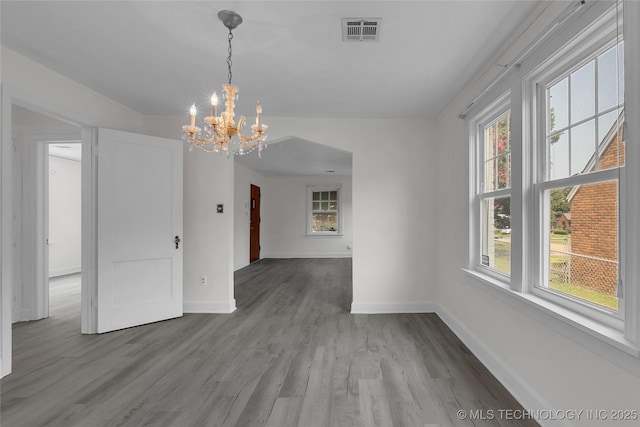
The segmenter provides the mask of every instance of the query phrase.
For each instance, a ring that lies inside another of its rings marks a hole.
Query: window
[[[496,273],[509,276],[511,268],[511,124],[511,113],[507,103],[508,99],[505,95],[503,99],[488,108],[474,125],[476,133],[475,149],[476,153],[477,189],[474,208],[476,225],[475,224],[477,246],[473,249],[477,265],[481,268],[486,268],[492,273]]]
[[[340,194],[341,190],[340,186],[326,187],[307,186],[308,196],[308,208],[307,235],[342,235],[341,216],[340,211],[341,207]]]
[[[562,304],[576,302],[614,315],[620,311],[617,290],[619,279],[619,177],[624,166],[624,145],[620,134],[623,121],[623,92],[619,84],[623,79],[623,43],[615,37],[598,48],[589,50],[572,62],[558,66],[551,62],[543,79],[533,82],[538,88],[539,115],[537,119],[541,137],[534,143],[539,170],[534,185],[537,206],[540,264],[535,287],[548,297],[560,296]],[[570,228],[562,227],[561,220],[568,217],[571,221]]]
[[[625,52],[640,52],[640,38],[622,36],[622,2],[575,2],[532,50],[514,66],[506,71],[473,101],[461,117],[467,120],[469,133],[469,245],[466,271],[472,282],[536,317],[617,361],[634,359],[623,363],[637,364],[640,357],[640,270],[637,266],[640,249],[640,206],[636,185],[640,180],[640,157],[624,149],[639,134],[637,103],[628,101],[635,80],[627,78],[627,105],[625,101],[624,75],[640,75],[637,61],[625,61]],[[635,6],[632,22],[640,25],[640,9]],[[635,26],[626,21],[625,31]]]

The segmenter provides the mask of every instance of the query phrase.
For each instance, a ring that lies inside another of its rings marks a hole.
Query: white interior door
[[[176,238],[182,239],[182,142],[106,129],[98,129],[97,180],[97,333],[105,332],[181,316],[183,312],[182,265],[182,243],[176,244]]]

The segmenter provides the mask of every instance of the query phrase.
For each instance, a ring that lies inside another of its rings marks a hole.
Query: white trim
[[[0,298],[0,357],[2,361],[2,369],[0,378],[10,374],[12,370],[12,315],[13,271],[14,256],[13,251],[13,233],[11,232],[13,225],[14,201],[13,162],[13,149],[11,124],[12,114],[12,96],[5,83],[0,85],[0,178],[0,237]]]
[[[35,319],[41,319],[49,317],[49,290],[48,281],[49,275],[48,226],[49,222],[48,203],[49,188],[48,181],[49,177],[48,173],[49,169],[48,144],[42,140],[34,139],[30,142],[31,148],[29,161],[32,166],[32,176],[35,176],[33,184],[33,197],[30,211],[26,215],[27,225],[33,228],[35,235],[32,242],[27,243],[28,251],[33,256],[34,264],[34,274],[26,278],[25,285],[31,289],[32,301],[28,301],[29,306],[35,306]]]
[[[486,292],[498,300],[507,304],[544,325],[598,354],[622,368],[640,377],[640,347],[627,340],[622,332],[614,328],[606,326],[590,318],[531,294],[518,292],[512,290],[488,276],[484,276],[474,271],[463,269],[467,276],[467,283]]]
[[[404,301],[382,302],[353,301],[351,307],[351,314],[394,314],[417,313],[433,313],[437,312],[438,304],[432,301]]]
[[[341,182],[336,184],[328,185],[307,185],[306,188],[306,237],[318,237],[343,236],[344,231],[343,218],[342,191],[342,186]],[[337,191],[337,198],[338,208],[336,211],[337,216],[338,230],[334,231],[324,231],[316,232],[312,231],[312,217],[313,213],[312,204],[313,203],[312,196],[313,192],[324,192]]]
[[[81,132],[82,147],[81,158],[81,203],[82,207],[81,218],[81,245],[82,249],[81,260],[82,265],[81,272],[81,334],[97,334],[97,207],[97,128],[82,127]]]
[[[23,320],[21,312],[22,312],[23,303],[22,296],[23,278],[21,262],[21,256],[23,248],[23,216],[22,212],[23,200],[23,148],[21,136],[13,132],[12,137],[12,142],[14,146],[13,155],[13,175],[14,181],[13,185],[14,191],[14,209],[13,242],[14,246],[13,259],[13,280],[12,295],[13,299],[12,304],[13,309],[12,318],[12,322],[17,322]]]
[[[433,301],[387,302],[359,302],[353,301],[350,314],[398,314],[421,313],[435,313],[472,353],[527,411],[549,411],[552,406],[498,356],[492,352],[481,342],[460,322],[446,309],[438,303]],[[546,427],[563,427],[571,425],[564,420],[536,420]]]
[[[234,312],[236,309],[236,303],[234,298],[228,301],[183,301],[183,313],[199,313],[222,314],[228,314]]]
[[[625,171],[620,183],[623,196],[622,200],[624,204],[620,219],[623,229],[621,246],[623,250],[623,256],[620,260],[622,266],[626,327],[625,337],[633,342],[640,343],[640,261],[640,244],[639,240],[640,232],[640,151],[636,149],[625,150],[625,163],[634,167],[625,167]],[[625,43],[625,116],[636,118],[640,117],[640,67],[639,43],[640,37],[640,2],[626,1],[623,6],[624,22],[623,28]],[[637,147],[640,140],[640,120],[625,120],[624,139],[627,147]]]
[[[513,370],[499,357],[488,349],[482,342],[475,338],[473,334],[447,310],[439,304],[435,304],[436,308],[435,312],[440,318],[452,331],[469,349],[474,355],[526,410],[533,412],[542,410],[549,411],[553,406],[551,405],[533,389]],[[545,426],[554,427],[552,426],[562,427],[571,425],[564,420],[535,420]]]
[[[35,312],[33,308],[26,307],[22,307],[20,310],[20,321],[30,321],[37,320]]]
[[[267,253],[260,259],[273,258],[281,259],[300,258],[352,258],[352,251],[347,252],[329,252],[307,253],[291,252],[293,253]]]

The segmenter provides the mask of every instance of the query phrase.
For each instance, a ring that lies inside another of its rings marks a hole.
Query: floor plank
[[[484,420],[458,420],[457,410],[522,409],[514,399],[481,364],[435,314],[353,315],[348,312],[352,300],[350,259],[265,259],[235,273],[235,297],[238,310],[226,315],[188,314],[181,318],[99,335],[80,335],[79,276],[64,277],[52,283],[50,319],[14,324],[14,372],[0,382],[2,427],[73,426],[309,426],[313,427],[372,426],[536,426],[534,421]]]

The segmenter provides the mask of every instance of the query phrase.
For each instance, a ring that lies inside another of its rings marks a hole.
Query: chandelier
[[[190,124],[182,126],[183,134],[183,139],[191,144],[190,150],[195,146],[206,152],[223,152],[229,157],[231,153],[242,155],[257,149],[259,154],[265,146],[266,132],[268,127],[261,122],[262,107],[259,101],[256,105],[256,122],[251,127],[251,136],[247,137],[241,132],[245,122],[245,117],[241,116],[236,125],[234,118],[235,114],[235,102],[239,91],[238,87],[232,85],[232,41],[233,37],[232,30],[242,23],[242,17],[234,11],[223,10],[218,13],[218,17],[229,31],[228,38],[228,55],[227,59],[228,73],[228,84],[223,85],[225,104],[225,109],[218,117],[217,112],[218,97],[215,91],[211,97],[211,115],[204,118],[204,125],[202,129],[195,126],[197,111],[195,104],[190,107]]]

